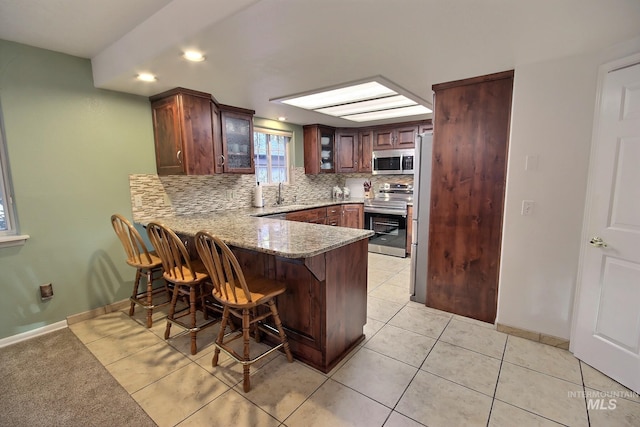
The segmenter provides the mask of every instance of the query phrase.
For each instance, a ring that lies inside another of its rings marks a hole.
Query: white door
[[[635,64],[606,73],[601,81],[600,106],[596,119],[594,145],[589,174],[589,196],[587,201],[586,236],[583,249],[576,301],[576,315],[571,336],[571,349],[575,356],[636,392],[640,392],[640,64],[636,56]]]

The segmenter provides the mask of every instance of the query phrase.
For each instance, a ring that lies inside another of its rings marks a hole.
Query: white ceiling
[[[255,0],[0,0],[0,38],[92,59],[95,87],[148,96],[179,86],[211,93],[222,103],[256,110],[256,116],[274,119],[284,114],[292,124],[323,123],[336,126],[356,126],[356,123],[271,102],[270,99],[377,75],[381,75],[420,97],[430,101],[432,84],[512,69],[518,65],[587,52],[640,36],[640,0]],[[208,60],[201,63],[188,63],[179,56],[185,48],[195,48],[204,52]],[[135,81],[136,74],[143,71],[155,73],[159,78],[154,84]]]

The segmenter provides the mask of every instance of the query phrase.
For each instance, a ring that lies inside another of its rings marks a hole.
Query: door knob
[[[607,247],[607,245],[600,237],[596,236],[594,236],[589,242],[592,246],[596,247],[603,248]]]

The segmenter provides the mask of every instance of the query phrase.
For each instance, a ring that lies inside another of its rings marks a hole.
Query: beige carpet
[[[69,329],[63,329],[6,347],[0,349],[0,426],[71,426],[157,426],[141,408]]]

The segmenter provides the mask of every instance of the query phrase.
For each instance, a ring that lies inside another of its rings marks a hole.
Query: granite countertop
[[[268,218],[262,216],[346,203],[359,203],[355,200],[337,201],[333,200],[304,204],[297,204],[259,208],[250,208],[190,215],[180,215],[158,218],[153,221],[163,224],[178,234],[193,236],[199,231],[203,230],[217,236],[229,245],[288,258],[308,258],[369,237],[374,232],[366,230],[307,223]]]

